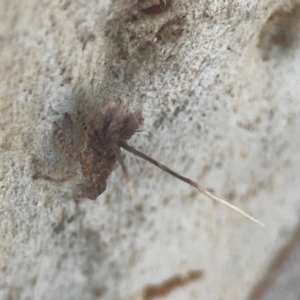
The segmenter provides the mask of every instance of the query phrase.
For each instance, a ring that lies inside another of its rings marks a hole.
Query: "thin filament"
[[[197,189],[201,192],[213,199],[227,206],[243,215],[252,221],[258,224],[263,227],[265,226],[265,225],[256,219],[237,207],[218,197],[204,188],[194,181],[178,174],[167,167],[161,164],[150,157],[139,151],[130,146],[124,142],[120,140],[116,142],[119,146],[131,153],[153,164],[164,171],[181,180],[196,188]]]
[[[133,184],[130,178],[127,168],[121,155],[121,151],[119,146],[117,144],[113,143],[112,145],[112,149],[115,155],[117,160],[120,164],[122,168],[123,173],[128,187],[128,189],[134,201],[137,201],[137,195],[133,186]]]

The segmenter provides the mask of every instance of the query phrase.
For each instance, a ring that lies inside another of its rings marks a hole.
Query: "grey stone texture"
[[[166,5],[157,1],[107,0],[94,1],[44,0],[0,0],[0,280],[0,299],[114,299],[147,299],[140,291],[150,284],[158,284],[177,274],[185,274],[192,269],[204,271],[203,278],[172,291],[164,299],[246,300],[253,289],[266,272],[272,260],[291,235],[298,224],[300,212],[300,34],[300,1],[266,0],[229,0],[221,1],[167,0]],[[123,153],[139,198],[138,204],[131,200],[119,165],[109,180],[106,192],[95,201],[80,199],[76,185],[80,180],[80,175],[61,185],[31,178],[38,171],[54,177],[62,177],[73,171],[79,171],[79,166],[64,155],[53,136],[53,121],[61,122],[64,111],[70,113],[74,121],[76,146],[79,151],[84,145],[85,120],[111,100],[122,101],[130,98],[132,109],[142,105],[145,118],[143,129],[130,140],[130,144],[182,174],[195,180],[266,224],[265,230],[226,207],[216,203],[192,188],[128,153]]]

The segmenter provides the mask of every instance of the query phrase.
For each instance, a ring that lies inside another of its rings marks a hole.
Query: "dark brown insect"
[[[240,209],[211,193],[192,180],[182,176],[141,152],[128,145],[127,141],[137,132],[139,127],[143,123],[142,110],[139,109],[132,113],[129,113],[129,101],[126,101],[119,105],[114,102],[108,104],[87,121],[86,141],[83,153],[78,153],[74,151],[73,142],[73,123],[69,114],[65,114],[62,128],[55,122],[54,124],[56,128],[55,132],[66,155],[72,158],[80,163],[83,177],[79,186],[82,191],[82,196],[94,200],[105,191],[107,179],[114,170],[117,160],[121,166],[132,197],[136,198],[134,190],[126,167],[121,154],[121,148],[122,148],[143,159],[153,164],[164,171],[194,187],[211,198],[220,202],[239,212],[251,220],[263,226],[264,225]],[[58,183],[62,183],[74,177],[77,173],[72,173],[66,177],[59,179],[55,179],[46,175],[38,174],[34,176],[34,179],[43,179]],[[65,136],[69,136],[68,141]]]

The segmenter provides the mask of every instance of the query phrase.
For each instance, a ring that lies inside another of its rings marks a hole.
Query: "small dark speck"
[[[203,17],[208,18],[210,17],[208,13],[206,12],[204,12],[203,15]]]
[[[154,205],[153,207],[151,207],[150,211],[153,212],[157,211],[157,209]]]
[[[132,221],[130,219],[127,223],[127,228],[130,228],[132,225]]]
[[[136,208],[135,206],[136,211],[141,212],[143,211],[143,206],[141,205],[136,205]]]
[[[139,18],[135,15],[133,15],[131,19],[131,22],[136,22],[138,19]]]
[[[68,1],[63,5],[62,9],[65,10],[67,10],[68,6],[69,7],[71,3],[72,2]]]
[[[64,230],[64,222],[63,220],[59,222],[53,229],[54,233],[58,234],[59,233]]]
[[[217,167],[215,168],[221,169],[223,165],[221,162],[217,162],[215,166]]]
[[[237,195],[235,191],[231,191],[227,194],[227,198],[230,202],[231,201],[235,199]]]
[[[75,218],[75,214],[71,216],[67,221],[69,223],[73,222]]]
[[[72,77],[68,77],[63,80],[63,84],[70,84],[72,80]]]
[[[67,68],[63,67],[60,73],[60,75],[63,75],[65,73],[66,69]]]
[[[97,37],[93,34],[92,33],[89,37],[89,41],[94,41],[96,38]]]

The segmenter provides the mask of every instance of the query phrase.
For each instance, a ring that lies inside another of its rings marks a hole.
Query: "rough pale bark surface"
[[[0,299],[144,299],[138,292],[150,284],[159,284],[179,274],[185,275],[192,270],[203,271],[205,276],[171,292],[164,299],[242,300],[247,298],[270,264],[274,256],[296,228],[300,212],[300,100],[300,67],[299,2],[278,0],[191,1],[167,0],[166,7],[156,1],[136,1],[0,0],[0,175],[1,185],[0,214],[1,246],[0,257]],[[85,120],[111,100],[122,101],[130,98],[133,108],[143,105],[145,120],[143,131],[137,134],[130,143],[180,173],[192,178],[267,224],[265,230],[225,207],[217,204],[190,187],[127,153],[125,159],[139,197],[139,203],[132,202],[119,166],[108,181],[107,191],[95,201],[78,199],[76,185],[81,180],[79,176],[61,185],[31,179],[37,170],[57,178],[79,169],[77,164],[66,158],[53,138],[53,121],[60,121],[64,112],[69,112],[74,121],[77,150],[83,148]]]

